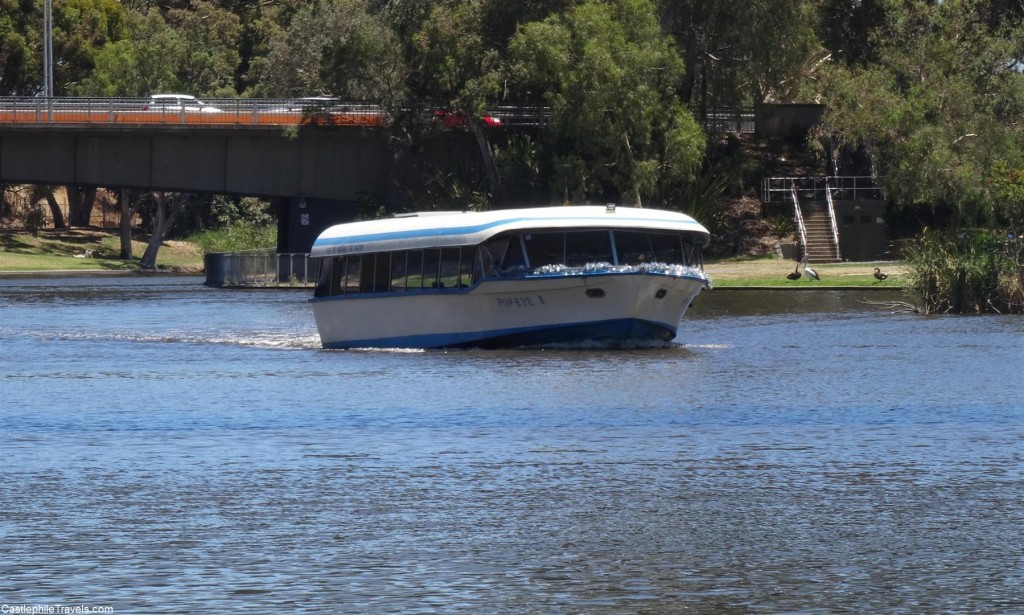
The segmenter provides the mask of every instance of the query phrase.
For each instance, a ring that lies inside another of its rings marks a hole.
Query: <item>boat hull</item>
[[[671,340],[676,336],[678,325],[693,299],[707,284],[706,278],[640,272],[582,275],[548,276],[488,280],[463,291],[449,291],[346,296],[314,299],[312,306],[323,347],[333,349],[374,347],[379,348],[515,347],[588,342],[638,343]]]

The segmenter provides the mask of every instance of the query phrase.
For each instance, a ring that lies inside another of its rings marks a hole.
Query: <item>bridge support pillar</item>
[[[308,253],[317,236],[324,230],[332,225],[355,220],[362,204],[361,202],[292,196],[294,197],[279,197],[272,200],[273,207],[278,213],[278,229],[277,252],[282,253]]]

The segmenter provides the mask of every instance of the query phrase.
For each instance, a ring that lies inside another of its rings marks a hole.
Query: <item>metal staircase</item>
[[[770,202],[781,191],[786,194],[793,207],[793,216],[797,226],[799,242],[799,257],[806,255],[811,262],[837,262],[841,260],[838,231],[828,178],[770,178],[763,186],[763,202]]]

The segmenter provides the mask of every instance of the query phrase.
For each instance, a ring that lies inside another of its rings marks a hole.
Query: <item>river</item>
[[[0,503],[0,603],[7,605],[77,605],[99,612],[473,613],[858,612],[1024,612],[1024,378],[1024,318],[999,316],[931,317],[889,312],[848,291],[765,293],[715,290],[699,298],[684,321],[678,343],[664,348],[471,351],[321,351],[305,291],[207,289],[197,277],[0,279]]]

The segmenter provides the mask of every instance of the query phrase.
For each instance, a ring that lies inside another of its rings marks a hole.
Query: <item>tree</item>
[[[54,16],[54,90],[57,95],[66,95],[73,92],[78,83],[87,78],[95,66],[95,57],[106,44],[123,39],[127,35],[125,11],[116,0],[63,0],[53,3]]]
[[[167,22],[181,37],[185,53],[178,61],[176,75],[181,82],[190,86],[192,91],[201,94],[210,94],[219,96],[235,94],[235,76],[241,59],[237,47],[241,30],[239,16],[205,0],[192,0],[188,7],[167,11]]]
[[[663,37],[653,4],[647,0],[619,0],[605,3],[587,1],[565,13],[523,25],[509,45],[515,92],[540,91],[551,108],[550,126],[542,135],[555,196],[580,202],[592,199],[619,200],[639,205],[647,201],[669,207],[673,190],[693,179],[703,156],[704,137],[675,91],[685,69],[670,39]]]
[[[189,196],[178,192],[171,195],[164,192],[156,192],[152,194],[154,200],[153,229],[146,249],[139,263],[140,268],[146,270],[156,269],[156,260],[159,249],[182,208],[182,204]]]
[[[186,91],[198,94],[228,95],[234,93],[234,79],[239,60],[236,47],[239,31],[238,18],[206,1],[194,0],[189,9],[170,10],[166,19],[158,10],[150,10],[145,14],[129,13],[125,24],[127,38],[109,42],[95,55],[95,70],[75,89],[78,94],[104,96],[145,96],[155,92]]]
[[[37,51],[42,49],[42,16],[35,0],[0,0],[0,95],[11,96],[21,96],[32,95],[41,90],[42,72],[42,53]]]
[[[129,37],[106,44],[95,56],[95,69],[76,89],[78,94],[98,96],[122,96],[137,97],[156,92],[188,89],[179,78],[176,68],[187,51],[184,41],[166,22],[158,11],[152,10],[145,14],[129,13],[126,25]]]
[[[815,82],[816,74],[828,52],[822,47],[816,32],[818,0],[660,0],[663,28],[672,35],[684,59],[686,70],[677,85],[680,97],[703,114],[719,108],[731,109],[766,102],[786,103],[812,100],[820,89]]]
[[[398,42],[393,32],[379,18],[369,14],[364,0],[320,0],[299,7],[287,28],[270,31],[267,56],[253,63],[254,93],[267,96],[301,96],[327,93],[354,100],[388,101],[401,97],[407,74],[401,59]]]
[[[880,63],[860,68],[836,67],[827,101],[826,126],[845,143],[870,145],[890,201],[902,208],[944,208],[951,212],[953,224],[984,224],[997,219],[1006,205],[994,196],[991,185],[998,161],[1010,169],[1024,169],[1024,129],[1018,121],[1024,111],[1024,76],[1021,72],[1021,45],[1024,35],[1019,19],[993,28],[979,2],[947,2],[936,5],[922,2],[891,13],[887,25],[874,35]]]

